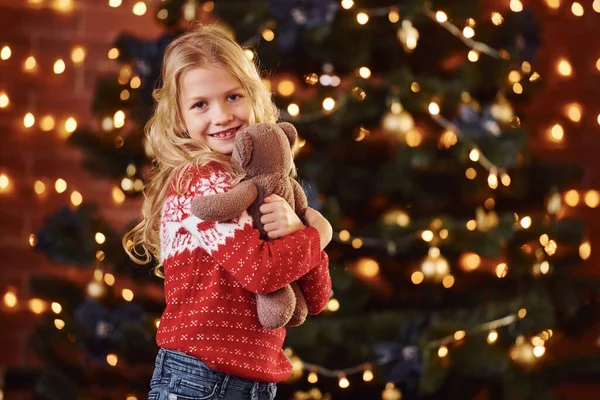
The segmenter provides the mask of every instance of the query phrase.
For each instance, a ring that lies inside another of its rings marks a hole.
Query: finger
[[[277,220],[277,216],[273,213],[269,213],[261,216],[260,221],[263,225],[266,224],[274,222]]]
[[[267,236],[271,239],[277,239],[285,236],[285,233],[281,230],[278,229],[273,231],[267,232]]]
[[[263,227],[263,228],[267,233],[272,232],[278,230],[278,226],[277,223],[273,222],[262,225],[264,226]]]
[[[280,201],[285,201],[282,197],[276,194],[270,194],[272,195],[268,196],[271,202]]]
[[[275,211],[277,207],[277,203],[263,203],[259,208],[260,212],[263,214],[265,214],[270,213]]]

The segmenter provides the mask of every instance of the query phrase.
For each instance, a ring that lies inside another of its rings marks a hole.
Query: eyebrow
[[[189,98],[188,98],[187,102],[193,105],[193,103],[197,102],[197,101],[206,99],[206,96],[193,96]],[[241,85],[236,87],[228,90],[224,92],[225,96],[226,96],[234,92],[244,91],[244,89]]]

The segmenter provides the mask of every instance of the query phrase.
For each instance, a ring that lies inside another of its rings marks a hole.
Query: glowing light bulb
[[[4,60],[8,60],[11,56],[12,52],[9,46],[4,46],[0,51],[0,59]]]
[[[359,12],[361,13],[358,13],[356,18],[358,23],[361,25],[365,25],[369,20],[369,15],[363,12]]]
[[[523,5],[521,1],[519,0],[511,0],[510,3],[510,9],[514,12],[519,12],[523,11]]]
[[[431,102],[428,107],[429,112],[433,115],[437,115],[440,113],[440,109],[439,105],[435,102]]]
[[[572,2],[571,10],[574,15],[580,17],[584,15],[584,10],[583,6],[579,3],[578,2],[574,2],[573,4]]]
[[[572,67],[569,61],[564,58],[562,58],[558,61],[557,66],[557,70],[560,75],[565,77],[569,77],[572,75],[573,71]]]
[[[335,100],[331,98],[326,98],[325,100],[324,98],[322,105],[325,110],[330,111],[334,109],[335,105]]]
[[[138,16],[141,16],[145,14],[147,10],[147,6],[146,5],[143,1],[138,1],[140,2],[135,3],[133,7],[133,13]]]
[[[441,11],[437,11],[436,14],[436,20],[441,23],[444,22],[448,20],[447,14],[445,12]]]
[[[65,71],[66,67],[66,66],[65,62],[61,59],[59,59],[54,63],[53,70],[55,74],[61,74]]]

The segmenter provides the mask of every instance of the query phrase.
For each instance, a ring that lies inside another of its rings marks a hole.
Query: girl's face
[[[211,150],[228,155],[233,152],[235,136],[238,131],[248,126],[253,118],[253,112],[246,94],[239,80],[223,68],[211,66],[191,69],[187,71],[181,76],[180,85],[180,100],[181,114],[190,137],[206,144]]]

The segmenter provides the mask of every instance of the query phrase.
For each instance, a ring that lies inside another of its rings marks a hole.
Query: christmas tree
[[[440,399],[445,398],[552,399],[555,381],[595,376],[598,359],[553,356],[551,347],[587,328],[597,309],[586,300],[595,295],[598,283],[578,278],[574,271],[591,254],[583,222],[564,214],[563,193],[581,178],[577,168],[544,162],[529,153],[525,106],[542,79],[535,69],[539,39],[532,13],[513,0],[509,9],[485,13],[481,1],[385,1],[277,0],[244,2],[165,0],[155,10],[157,20],[164,25],[164,35],[147,41],[125,32],[115,40],[114,57],[121,66],[119,74],[99,78],[92,108],[97,120],[74,131],[70,142],[84,151],[86,168],[121,184],[120,196],[139,197],[152,160],[142,130],[152,111],[151,91],[158,82],[164,48],[192,21],[221,24],[260,64],[284,120],[294,123],[301,137],[295,159],[300,179],[313,207],[323,212],[335,229],[334,241],[328,248],[334,290],[325,312],[288,331],[286,350],[295,368],[292,377],[278,387],[278,398],[311,399]],[[160,287],[161,281],[127,262],[119,243],[121,235],[96,216],[93,206],[64,209],[50,217],[34,238],[36,248],[58,262],[95,268],[94,279],[86,288],[65,280],[36,278],[30,285],[37,296],[62,306],[44,315],[32,341],[46,368],[8,371],[8,383],[35,378],[37,391],[43,398],[112,398],[108,384],[143,398],[156,352],[153,337],[162,302],[154,296],[143,296],[152,290],[115,293],[110,289],[114,274],[129,275],[142,287]],[[563,136],[560,125],[550,132],[555,139]]]

